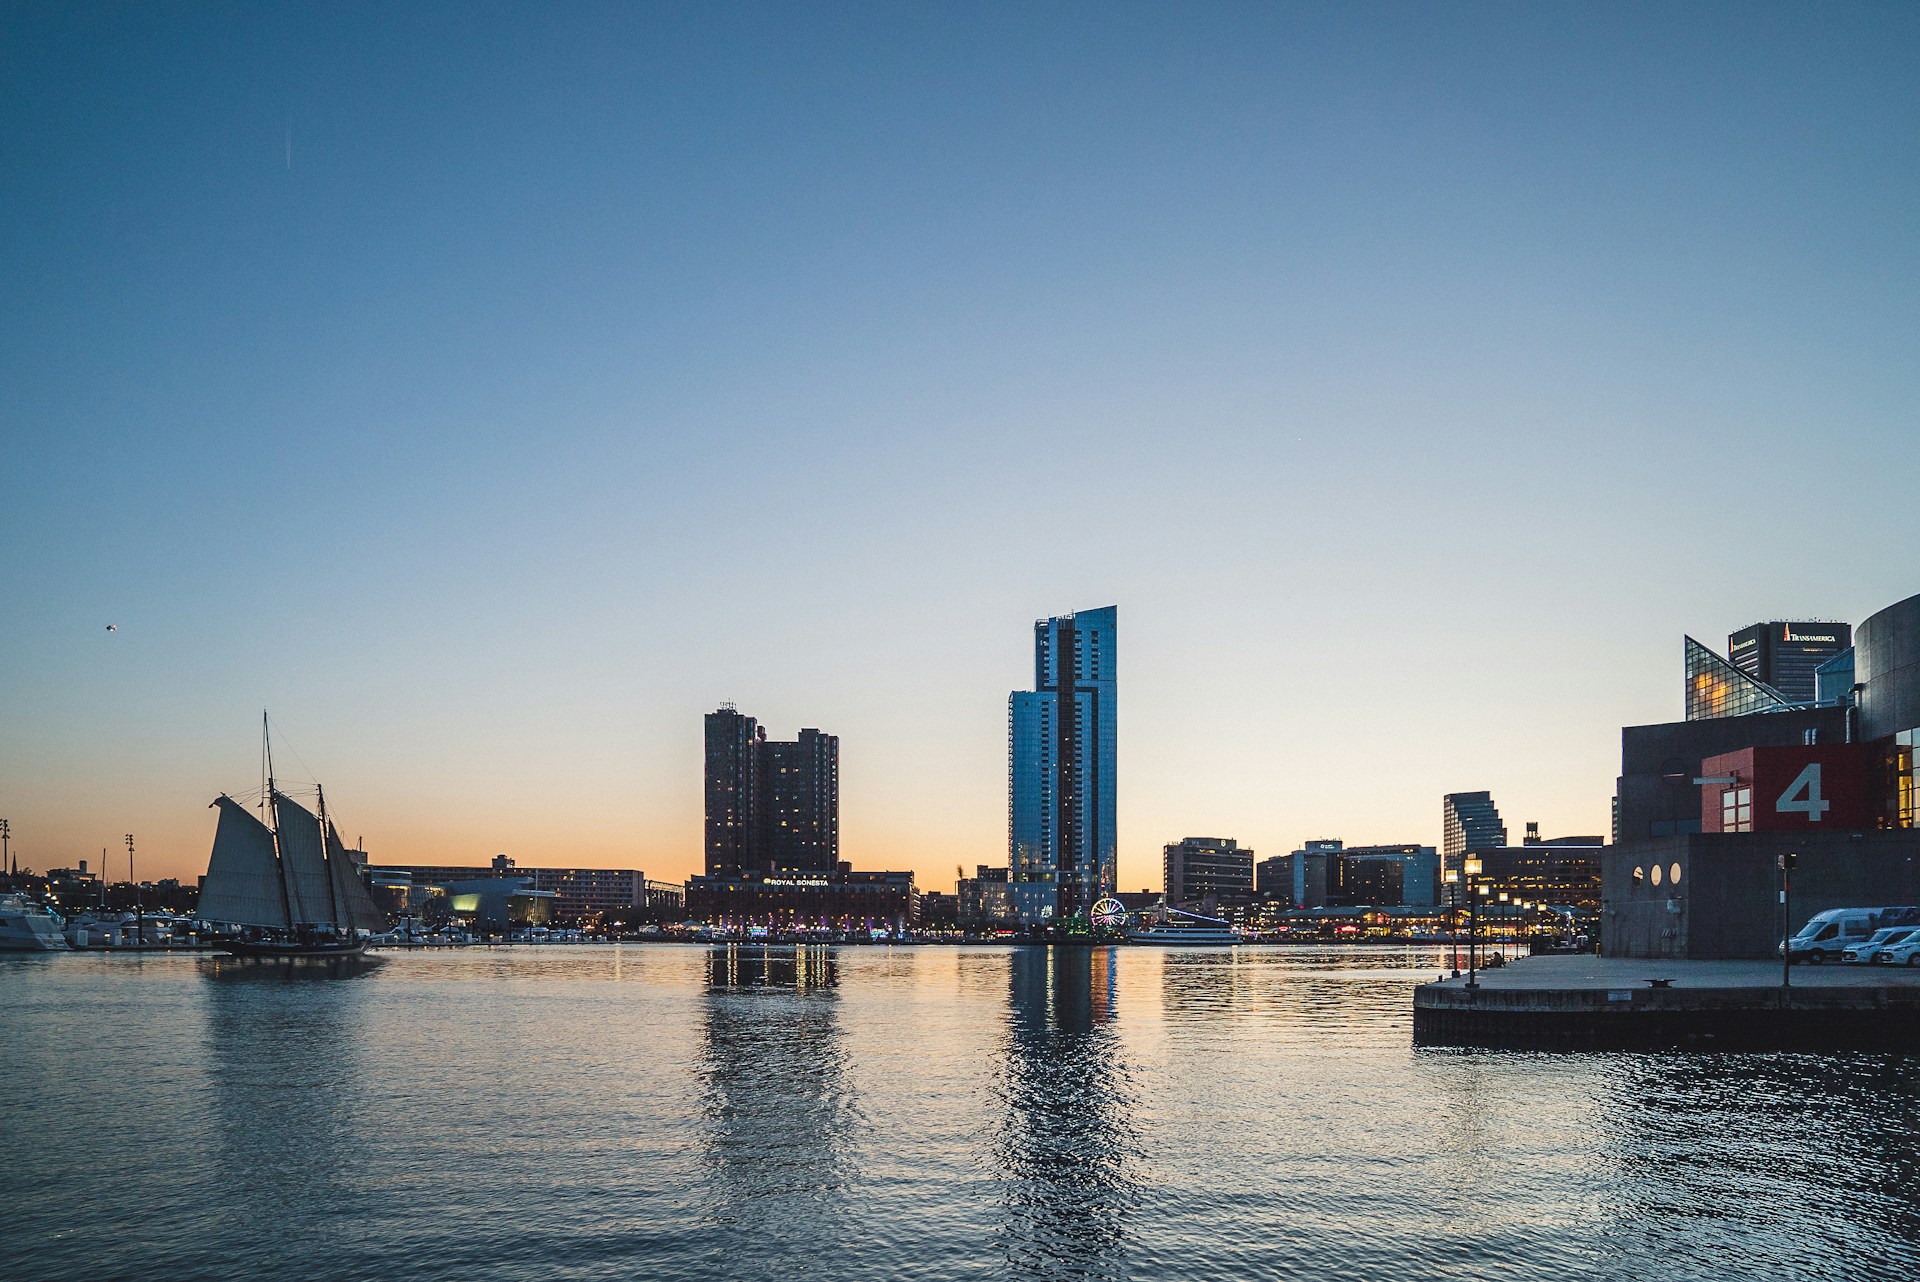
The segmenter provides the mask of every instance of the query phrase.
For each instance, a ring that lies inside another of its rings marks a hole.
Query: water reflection
[[[1125,1224],[1138,1203],[1140,1189],[1135,1176],[1140,1147],[1130,1114],[1134,1101],[1117,1053],[1114,1025],[1119,993],[1114,949],[1021,948],[1010,956],[1010,1015],[1003,1050],[1007,1121],[995,1153],[1005,1176],[1005,1213],[997,1237],[1014,1275],[1044,1278],[1117,1278],[1125,1276]]]
[[[377,959],[355,957],[305,960],[210,959],[202,963],[206,1054],[212,1127],[210,1153],[215,1187],[244,1192],[253,1250],[267,1258],[280,1258],[286,1225],[310,1223],[316,1203],[348,1209],[363,1201],[361,1170],[364,1158],[352,1124],[353,1092],[361,1076],[365,1006],[373,987],[356,981],[378,969]]]
[[[709,1177],[706,1193],[708,1220],[722,1227],[748,1257],[777,1265],[777,1271],[813,1272],[818,1263],[822,1225],[838,1214],[859,1171],[853,1158],[859,1121],[847,1079],[846,1049],[838,1015],[837,960],[830,948],[733,946],[709,950],[702,1059],[704,1139]]]
[[[386,961],[383,957],[362,954],[327,958],[241,958],[221,955],[208,958],[204,963],[205,972],[210,979],[221,982],[285,982],[363,979],[377,971]]]
[[[707,958],[708,986],[719,989],[742,987],[781,987],[800,991],[834,987],[838,982],[838,961],[834,949],[823,946],[731,945],[710,949]]]

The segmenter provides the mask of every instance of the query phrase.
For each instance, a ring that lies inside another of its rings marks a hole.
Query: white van
[[[1839,959],[1843,952],[1862,943],[1878,931],[1888,926],[1920,924],[1920,908],[1909,907],[1829,909],[1814,915],[1786,945],[1790,961],[1817,964]]]

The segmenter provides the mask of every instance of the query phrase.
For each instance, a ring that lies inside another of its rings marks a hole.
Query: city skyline
[[[1581,10],[1222,7],[1195,13],[1124,7],[1102,11],[524,9],[504,33],[452,11],[15,8],[0,39],[1,266],[11,290],[1,322],[0,809],[24,864],[124,863],[129,831],[143,878],[205,871],[216,795],[254,785],[260,708],[273,712],[285,776],[321,779],[345,837],[387,863],[624,866],[675,879],[700,868],[702,715],[727,698],[781,727],[827,725],[841,738],[841,857],[862,868],[913,868],[930,887],[1006,855],[1006,694],[1030,668],[1024,622],[1112,601],[1128,611],[1128,693],[1117,822],[1120,888],[1154,885],[1164,843],[1216,831],[1268,852],[1316,838],[1437,844],[1443,794],[1490,789],[1513,824],[1604,833],[1623,726],[1676,719],[1682,636],[1719,641],[1756,620],[1861,619],[1911,590],[1911,567],[1866,528],[1871,514],[1904,512],[1917,465],[1912,50],[1920,18],[1899,6]]]

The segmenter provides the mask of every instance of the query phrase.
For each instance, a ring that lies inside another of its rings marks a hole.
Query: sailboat
[[[264,774],[262,818],[224,793],[209,805],[220,812],[207,874],[197,913],[203,920],[241,928],[222,943],[221,950],[238,956],[283,958],[348,956],[363,953],[368,945],[363,932],[385,931],[387,924],[356,861],[346,849],[326,812],[324,789],[317,789],[319,815],[281,791],[272,773],[271,747],[263,714]]]

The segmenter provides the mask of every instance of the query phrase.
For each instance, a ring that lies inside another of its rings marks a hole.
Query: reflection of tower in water
[[[711,949],[706,960],[709,988],[772,987],[805,991],[836,986],[838,981],[838,962],[832,949],[818,946],[730,945]]]
[[[846,1070],[844,1036],[838,1020],[837,963],[831,948],[736,945],[711,949],[707,962],[703,1113],[711,1216],[727,1225],[735,1253],[779,1270],[805,1274],[818,1267],[820,1216],[838,1206],[857,1173],[852,1158],[856,1118]]]
[[[1137,1204],[1140,1190],[1133,1173],[1140,1155],[1130,1115],[1131,1105],[1112,1030],[1117,993],[1114,949],[1016,948],[1010,958],[1010,1015],[1004,1053],[1008,1121],[997,1152],[1006,1177],[1006,1211],[999,1239],[1013,1269],[1019,1276],[1094,1278],[1125,1276],[1125,1222]]]

